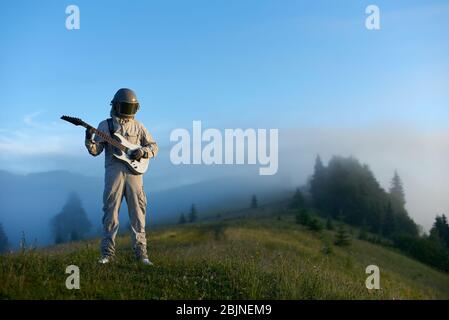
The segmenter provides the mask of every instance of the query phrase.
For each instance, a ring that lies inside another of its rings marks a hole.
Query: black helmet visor
[[[134,103],[120,102],[119,105],[119,113],[123,115],[127,115],[131,116],[136,114],[138,109],[139,104],[138,103]]]

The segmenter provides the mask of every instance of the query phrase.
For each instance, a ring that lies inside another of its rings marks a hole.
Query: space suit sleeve
[[[104,146],[105,142],[97,135],[95,135],[93,139],[85,139],[85,145],[89,153],[93,156],[97,156],[101,154],[104,148]],[[102,131],[104,131],[103,125],[103,121],[102,123],[100,123],[97,130]]]
[[[144,151],[144,157],[148,158],[152,158],[156,156],[158,152],[158,147],[152,136],[144,126],[142,126],[141,131],[142,129],[141,135],[141,139],[140,143],[142,147],[141,149]]]

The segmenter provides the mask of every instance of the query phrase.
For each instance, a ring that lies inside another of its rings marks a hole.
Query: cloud
[[[34,121],[34,117],[35,118],[44,112],[40,111],[37,111],[30,114],[25,115],[23,119],[23,121],[26,125],[34,127],[42,127]]]
[[[38,111],[25,115],[20,123],[16,126],[12,128],[0,128],[2,135],[0,135],[0,157],[4,158],[19,157],[23,156],[30,157],[37,155],[71,155],[75,154],[79,151],[80,141],[83,141],[83,136],[78,130],[74,130],[68,126],[64,126],[60,123],[52,122],[39,121],[38,117],[45,113],[42,111]]]

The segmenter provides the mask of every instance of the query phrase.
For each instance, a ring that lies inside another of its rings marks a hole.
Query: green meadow
[[[98,265],[99,239],[66,244],[46,248],[7,254],[0,256],[0,299],[7,299],[449,299],[449,275],[418,262],[392,249],[356,239],[356,228],[350,245],[342,247],[334,245],[335,231],[324,230],[320,232],[311,231],[295,223],[294,214],[249,214],[244,217],[157,228],[148,232],[148,245],[150,258],[155,264],[149,268],[134,261],[129,236],[123,235],[117,239],[117,259],[109,265]],[[365,285],[366,278],[365,267],[374,264],[380,268],[380,290],[368,290]],[[77,265],[80,270],[80,290],[68,290],[64,284],[68,276],[65,272],[67,265]]]

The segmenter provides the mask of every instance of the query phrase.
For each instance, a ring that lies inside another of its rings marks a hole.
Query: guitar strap
[[[112,118],[108,118],[107,120],[109,131],[111,137],[115,137],[114,136],[113,121]]]
[[[112,118],[108,118],[107,120],[109,131],[110,136],[113,138],[114,138],[114,135],[113,122]],[[116,150],[115,147],[111,146],[113,149],[114,150]],[[116,151],[112,151],[114,152]]]

